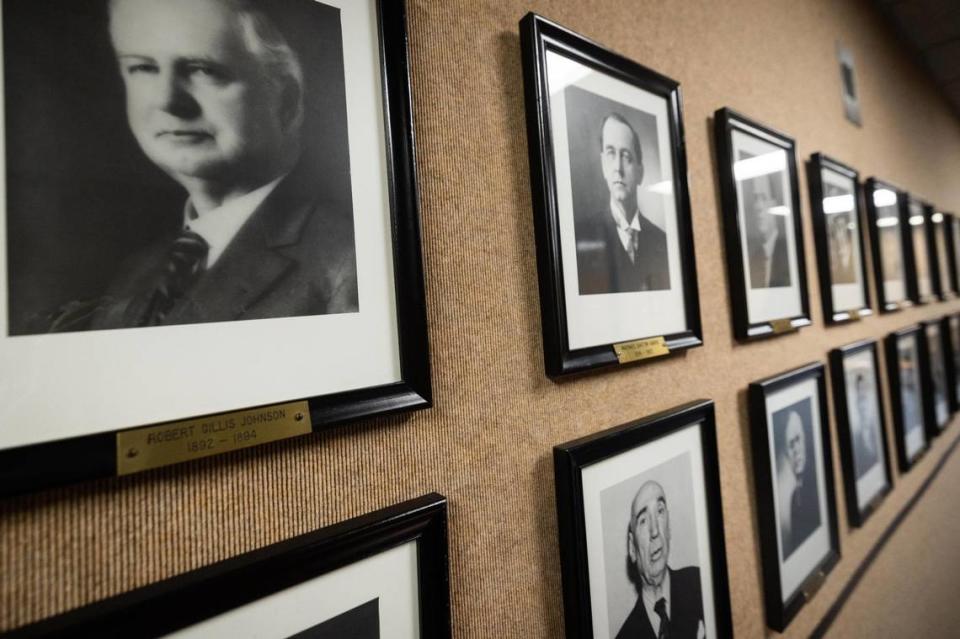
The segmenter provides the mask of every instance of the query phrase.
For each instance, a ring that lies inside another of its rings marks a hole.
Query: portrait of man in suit
[[[856,371],[852,376],[853,394],[854,396],[850,413],[850,424],[853,442],[853,451],[855,474],[858,479],[864,477],[880,460],[879,427],[878,416],[876,410],[877,403],[876,390],[864,371]]]
[[[676,569],[669,567],[671,532],[668,500],[662,486],[657,481],[646,481],[639,489],[632,500],[626,538],[629,575],[638,593],[636,603],[617,634],[616,639],[702,639],[705,635],[702,595],[699,569],[695,566]]]
[[[761,289],[791,286],[791,280],[786,229],[787,214],[784,205],[780,173],[768,173],[744,181],[743,190],[750,283],[750,289]]]
[[[779,500],[782,560],[786,561],[801,544],[819,527],[821,522],[819,498],[816,475],[813,462],[811,410],[809,400],[805,399],[798,403],[780,410],[774,414],[774,422],[777,459],[777,476]]]
[[[579,294],[584,295],[666,290],[671,288],[666,233],[640,211],[638,200],[638,189],[644,178],[644,160],[640,139],[634,127],[621,113],[611,112],[600,118],[597,164],[601,167],[609,199],[594,210],[575,210],[575,225]]]
[[[312,148],[317,138],[307,122],[317,120],[313,86],[326,80],[316,78],[318,66],[342,74],[342,61],[331,64],[303,54],[296,26],[313,20],[326,21],[339,38],[339,16],[335,9],[307,0],[108,0],[105,7],[107,33],[125,96],[126,124],[142,155],[180,188],[180,207],[170,223],[150,241],[130,248],[102,283],[99,294],[69,299],[25,332],[65,332],[358,312],[357,266],[349,172],[319,174],[314,158],[323,153],[345,156],[347,150],[345,119],[325,150]],[[325,45],[341,57],[342,42]],[[147,215],[134,209],[126,215]]]

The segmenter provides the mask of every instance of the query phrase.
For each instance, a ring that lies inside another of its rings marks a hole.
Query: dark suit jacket
[[[781,227],[771,255],[770,279],[768,284],[765,280],[765,255],[763,251],[763,243],[758,239],[750,245],[749,263],[750,267],[750,288],[782,287],[791,285],[788,254],[785,232]]]
[[[282,181],[248,219],[214,265],[199,278],[166,316],[162,324],[181,324],[353,312],[358,311],[358,299],[353,221],[350,205],[328,203],[310,189],[310,176],[299,168]],[[171,235],[128,260],[110,286],[103,302],[92,317],[91,329],[104,329],[134,326],[144,307],[144,301],[155,288],[160,272],[166,265]]]
[[[581,295],[616,293],[670,289],[670,281],[666,234],[639,212],[640,236],[636,263],[631,261],[619,238],[616,225],[608,209],[575,221],[579,291]]]
[[[819,528],[821,523],[818,496],[815,473],[809,470],[805,473],[802,485],[793,491],[790,504],[791,512],[791,529],[789,537],[783,540],[783,557],[784,561],[815,531]]]
[[[695,567],[689,567],[678,570],[670,569],[670,639],[697,639],[697,631],[700,623],[703,619],[703,610],[699,569]],[[658,639],[647,616],[642,597],[638,596],[636,603],[617,635],[615,639]]]

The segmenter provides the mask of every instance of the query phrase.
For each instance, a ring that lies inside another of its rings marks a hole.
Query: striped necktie
[[[141,326],[153,326],[162,324],[176,303],[190,287],[204,269],[209,248],[209,244],[199,235],[185,228],[175,239],[170,248],[167,260],[156,287],[149,295],[148,302],[136,325]]]

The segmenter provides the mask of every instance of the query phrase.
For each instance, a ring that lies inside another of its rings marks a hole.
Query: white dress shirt
[[[653,588],[641,587],[641,595],[645,609],[655,635],[659,636],[660,631],[661,619],[655,610],[656,602],[661,598],[665,598],[665,608],[668,619],[672,618],[671,614],[670,587],[670,573],[669,568],[665,568],[666,572],[660,587],[662,593],[658,598]]]
[[[639,221],[639,208],[635,211],[631,222],[627,222],[623,208],[612,202],[610,204],[610,211],[616,225],[619,238],[625,251],[630,252],[633,231],[638,233],[642,230]]]
[[[200,235],[207,243],[209,247],[206,262],[207,270],[213,266],[243,225],[283,179],[285,175],[259,188],[200,215],[189,199],[185,205],[184,216],[184,228]]]

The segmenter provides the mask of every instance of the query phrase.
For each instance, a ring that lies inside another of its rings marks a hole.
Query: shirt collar
[[[631,230],[641,231],[641,227],[639,221],[639,208],[635,210],[632,220],[628,223],[620,207],[616,205],[611,201],[609,207],[612,216],[619,230],[624,232],[633,229]]]
[[[193,231],[202,237],[209,246],[206,264],[206,268],[210,269],[222,254],[243,225],[283,179],[284,175],[265,185],[201,215],[197,214],[191,200],[187,200],[184,209],[184,228]]]

